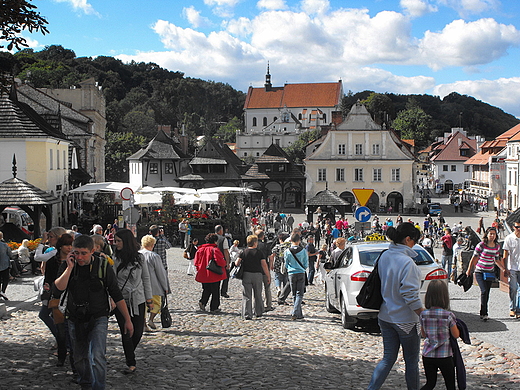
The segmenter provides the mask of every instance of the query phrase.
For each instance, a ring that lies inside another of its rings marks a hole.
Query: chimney
[[[333,111],[332,114],[332,122],[335,126],[339,126],[343,121],[343,115],[341,111]]]
[[[183,123],[182,128],[182,132],[179,137],[179,129],[177,128],[174,129],[174,131],[176,135],[180,141],[180,145],[182,152],[186,155],[188,155],[188,137],[185,132],[184,125]]]

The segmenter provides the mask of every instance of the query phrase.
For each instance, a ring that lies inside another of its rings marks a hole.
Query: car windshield
[[[382,250],[378,250],[370,249],[372,250],[359,251],[360,263],[366,266],[373,266],[378,257]],[[429,254],[424,250],[414,248],[417,254],[413,259],[417,265],[423,265],[432,264],[433,260]]]

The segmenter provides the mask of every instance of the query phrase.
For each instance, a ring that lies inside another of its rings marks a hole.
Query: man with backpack
[[[65,313],[68,323],[70,334],[72,340],[75,366],[79,376],[79,383],[82,388],[91,388],[95,390],[105,389],[106,383],[106,342],[108,329],[108,318],[110,310],[109,297],[113,300],[125,319],[125,333],[133,334],[133,325],[127,307],[117,283],[117,278],[111,266],[107,264],[107,260],[94,254],[94,243],[92,238],[83,234],[74,240],[72,249],[59,271],[60,276],[55,281],[53,287],[53,295],[57,297],[66,294],[60,298],[60,303],[66,306]]]

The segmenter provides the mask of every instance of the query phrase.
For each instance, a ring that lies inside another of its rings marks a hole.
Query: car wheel
[[[325,284],[325,304],[327,312],[332,313],[339,313],[340,311],[335,308],[331,303],[329,297],[327,289],[327,287]]]
[[[355,318],[348,315],[347,310],[346,303],[342,295],[340,300],[341,308],[341,319],[342,325],[344,329],[353,329],[355,326],[357,321]]]

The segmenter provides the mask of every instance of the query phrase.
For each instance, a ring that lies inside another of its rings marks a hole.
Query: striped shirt
[[[452,349],[450,343],[450,328],[456,324],[456,316],[451,312],[438,307],[433,307],[423,311],[420,315],[420,320],[422,328],[426,336],[424,343],[422,355],[431,358],[445,358],[453,355]]]
[[[476,265],[476,272],[493,272],[494,268],[495,260],[498,259],[500,252],[500,245],[496,244],[493,248],[488,247],[484,242],[480,242],[476,247],[474,251],[474,256],[479,256],[478,261]]]

